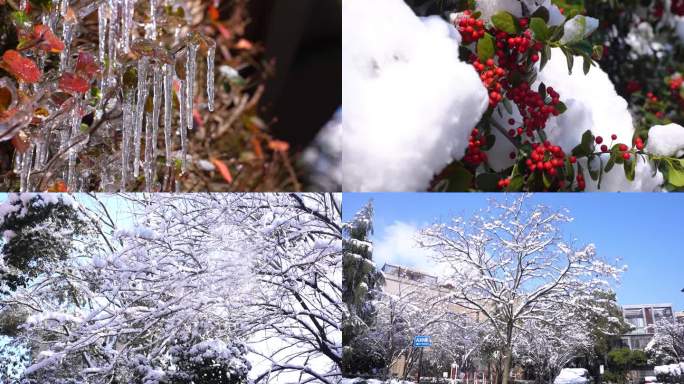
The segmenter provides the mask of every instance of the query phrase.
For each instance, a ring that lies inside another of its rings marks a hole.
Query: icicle
[[[123,136],[121,151],[122,155],[122,164],[121,191],[126,192],[126,185],[129,177],[130,161],[130,152],[132,131],[135,129],[133,125],[135,95],[133,90],[128,90],[124,92],[122,132]]]
[[[33,142],[29,147],[23,157],[21,173],[20,178],[20,192],[27,192],[30,188],[30,176],[32,167],[33,157],[36,146]]]
[[[134,130],[134,154],[133,175],[136,179],[139,175],[140,162],[141,156],[142,126],[145,108],[145,103],[148,95],[147,82],[147,72],[149,64],[149,58],[146,56],[142,56],[138,63],[138,67],[137,100]]]
[[[186,115],[187,115],[186,88],[186,82],[181,80],[180,81],[180,113],[179,126],[181,141],[181,151],[182,157],[181,161],[182,167],[182,171],[185,172],[187,167],[187,129],[186,125],[187,121]]]
[[[69,141],[68,158],[68,175],[67,180],[68,190],[74,192],[76,191],[77,183],[76,164],[76,160],[78,152],[78,146],[76,141],[78,138],[80,130],[81,119],[80,110],[81,107],[79,99],[73,109],[71,119],[71,132]]]
[[[110,17],[108,39],[108,65],[106,85],[110,87],[114,86],[116,81],[115,75],[116,57],[116,50],[118,26],[120,24],[117,22],[118,14],[118,3],[113,0],[109,0]]]
[[[70,22],[63,22],[63,31],[62,40],[64,43],[65,47],[61,53],[60,58],[59,71],[62,72],[68,68],[70,56],[70,47],[73,35],[73,24]]]
[[[193,42],[188,44],[187,50],[186,73],[186,98],[187,108],[186,112],[187,126],[188,129],[193,129],[193,117],[194,87],[196,72],[196,54],[199,46]]]
[[[68,7],[68,0],[62,0],[60,6],[60,13],[62,17],[65,17],[67,15]]]
[[[15,155],[15,159],[13,171],[16,174],[20,174],[22,167],[23,155],[18,151],[16,151]]]
[[[160,114],[162,93],[163,81],[162,72],[164,68],[158,66],[154,66],[153,79],[153,105],[152,124],[152,128],[153,142],[152,140],[153,155],[156,159],[158,153],[157,146],[157,142],[159,126],[159,118]]]
[[[164,67],[164,129],[165,149],[166,165],[169,166],[172,164],[171,158],[172,142],[172,127],[171,123],[172,107],[172,101],[173,93],[172,95],[173,66],[169,64],[165,64]]]
[[[209,45],[207,56],[207,95],[208,111],[214,111],[214,98],[215,94],[214,85],[214,73],[215,51],[215,43]]]
[[[133,31],[133,19],[135,3],[135,0],[123,0],[122,19],[122,27],[123,49],[125,53],[130,53],[130,45],[131,35]]]
[[[106,42],[107,24],[108,19],[107,10],[107,4],[103,1],[98,7],[98,35],[99,61],[101,66],[104,66],[107,50]],[[105,79],[104,73],[101,78],[100,85],[100,89],[104,91]]]
[[[143,169],[145,178],[146,192],[152,192],[153,180],[154,154],[152,142],[154,140],[153,136],[152,117],[150,113],[146,113],[145,136],[145,156]]]
[[[157,26],[156,14],[157,4],[157,0],[150,0],[150,23],[145,26],[146,30],[146,39],[156,40]]]

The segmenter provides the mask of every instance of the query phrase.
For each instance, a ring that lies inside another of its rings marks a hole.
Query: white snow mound
[[[673,123],[674,124],[662,125],[656,125],[649,130],[649,135],[646,152],[661,156],[674,156],[679,157],[684,154],[684,127]]]
[[[345,191],[416,191],[425,190],[433,176],[452,161],[463,157],[470,133],[488,106],[488,95],[475,70],[458,59],[459,34],[450,24],[432,17],[421,21],[402,0],[347,0],[343,2],[343,187]]]

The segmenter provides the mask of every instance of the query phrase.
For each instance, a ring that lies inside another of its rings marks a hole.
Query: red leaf
[[[38,48],[47,52],[58,53],[64,50],[65,46],[63,42],[55,35],[49,27],[41,24],[33,26],[32,36],[32,40],[33,39],[38,41]]]
[[[69,72],[65,72],[61,77],[59,81],[59,88],[63,90],[68,92],[83,93],[87,92],[90,88],[89,82],[79,76]]]
[[[249,50],[253,49],[253,45],[249,40],[242,38],[244,39],[240,39],[236,44],[234,48],[242,50]]]
[[[225,39],[229,40],[232,38],[232,34],[228,28],[219,23],[214,24],[217,28],[219,32]]]
[[[230,184],[233,182],[233,178],[228,168],[224,162],[216,158],[211,157],[213,158],[210,158],[211,162],[214,164],[219,171],[223,178]]]
[[[277,140],[273,140],[269,141],[268,145],[270,149],[276,152],[286,152],[288,151],[290,146],[288,142]]]
[[[2,57],[2,67],[12,74],[17,79],[27,83],[35,83],[41,80],[42,73],[34,61],[23,56],[18,52],[14,50],[7,50]]]
[[[76,73],[88,79],[92,79],[93,75],[99,71],[99,67],[95,62],[93,55],[89,53],[81,51],[78,57],[75,69]]]
[[[211,21],[216,21],[218,20],[220,15],[218,9],[212,5],[209,5],[208,9],[207,7],[207,12],[208,16]]]

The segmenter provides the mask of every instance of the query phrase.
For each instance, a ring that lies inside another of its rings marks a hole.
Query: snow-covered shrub
[[[614,86],[614,75],[596,64],[610,48],[601,41],[611,26],[593,16],[603,16],[596,1],[587,1],[587,9],[597,11],[580,13],[582,6],[568,7],[564,1],[491,0],[467,1],[406,0],[421,18],[407,11],[407,6],[403,0],[386,0],[370,4],[359,0],[349,0],[343,6],[345,31],[343,47],[344,99],[343,117],[344,143],[343,187],[347,190],[419,190],[452,191],[474,190],[613,191],[650,191],[684,187],[684,164],[675,154],[652,153],[649,149],[664,140],[662,135],[649,138],[645,126],[632,118],[633,109]],[[668,137],[684,138],[684,128],[674,124]],[[471,82],[473,68],[480,79],[478,85]],[[484,107],[480,104],[483,86],[486,90]],[[433,15],[443,15],[448,24]]]

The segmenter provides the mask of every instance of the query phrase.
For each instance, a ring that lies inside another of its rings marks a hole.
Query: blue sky
[[[623,275],[621,285],[616,288],[620,304],[672,303],[675,310],[684,310],[684,293],[680,292],[684,285],[684,194],[580,194],[536,194],[531,199],[549,206],[569,209],[574,221],[566,226],[567,232],[581,243],[594,243],[600,256],[610,260],[621,258],[620,264],[628,264],[629,270]],[[357,193],[345,193],[343,197],[343,219],[347,220],[372,197],[374,201],[375,213],[374,260],[381,266],[385,262],[393,262],[429,271],[431,267],[420,250],[412,249],[408,238],[418,228],[442,219],[446,220],[455,215],[469,215],[478,209],[486,207],[489,198],[503,199],[503,195],[478,193],[474,194],[384,193],[373,194]]]

